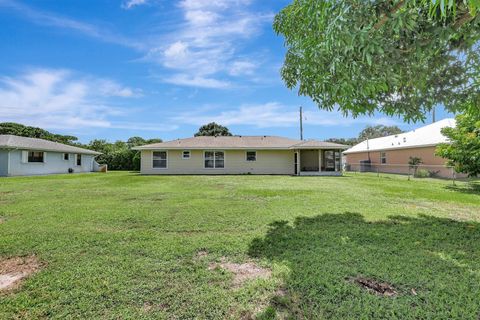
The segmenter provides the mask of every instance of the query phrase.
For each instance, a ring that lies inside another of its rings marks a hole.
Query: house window
[[[190,159],[191,154],[189,150],[185,150],[187,151],[183,151],[182,154],[182,159]]]
[[[165,151],[159,151],[157,152],[153,152],[153,165],[152,163],[153,168],[166,169],[167,167],[167,152]]]
[[[44,162],[44,152],[35,152],[33,151],[28,153],[28,160],[29,164],[30,162],[35,163]]]
[[[76,159],[76,164],[77,166],[81,166],[82,165],[82,161],[81,154],[77,154]]]
[[[224,168],[224,160],[225,156],[223,151],[205,151],[204,156],[204,164],[205,168],[213,168],[217,169],[220,168]]]
[[[247,151],[246,154],[246,161],[256,161],[256,151]]]
[[[386,164],[387,162],[386,152],[381,152],[380,155],[380,160],[381,164]]]
[[[69,154],[68,153],[64,153],[63,155],[63,159],[68,161],[69,159]]]

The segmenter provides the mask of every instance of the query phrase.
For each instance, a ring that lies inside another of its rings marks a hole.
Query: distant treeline
[[[397,126],[391,126],[378,125],[374,126],[368,126],[360,132],[358,138],[330,138],[325,141],[330,142],[337,143],[352,146],[357,144],[368,139],[372,139],[392,135],[403,133],[403,131]]]

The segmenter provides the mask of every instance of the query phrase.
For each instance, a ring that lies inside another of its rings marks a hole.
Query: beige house
[[[452,169],[445,166],[446,160],[435,155],[436,146],[442,143],[448,143],[447,138],[441,134],[441,129],[445,127],[455,127],[455,119],[445,119],[406,133],[363,141],[344,152],[347,169],[363,171],[376,171],[390,173],[408,174],[411,170],[408,164],[410,157],[417,157],[421,158],[423,163],[420,167],[441,177],[452,177]]]
[[[274,136],[221,136],[217,137],[201,136],[141,146],[133,149],[141,151],[141,174],[261,174],[296,175],[342,175],[341,152],[348,147],[343,145],[313,140],[304,141]]]

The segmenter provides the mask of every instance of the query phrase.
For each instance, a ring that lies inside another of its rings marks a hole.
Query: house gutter
[[[421,148],[434,147],[440,144],[445,143],[450,143],[448,142],[438,142],[440,143],[432,144],[421,145],[409,146],[392,147],[388,148],[376,149],[371,150],[367,149],[359,151],[347,151],[349,150],[344,151],[344,154],[352,154],[370,152],[389,151],[393,150],[412,149]]]

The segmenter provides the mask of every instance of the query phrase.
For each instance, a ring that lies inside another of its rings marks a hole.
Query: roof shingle
[[[212,136],[200,136],[183,139],[180,139],[136,147],[132,149],[139,150],[172,149],[269,149],[322,148],[345,148],[347,146],[314,140],[303,141],[299,140],[276,136],[220,136],[216,137]]]
[[[100,155],[101,153],[95,151],[63,144],[42,139],[24,137],[12,135],[0,135],[0,148],[13,149],[11,148],[20,149],[30,150],[47,151],[57,152],[72,153],[85,154],[96,155]]]

